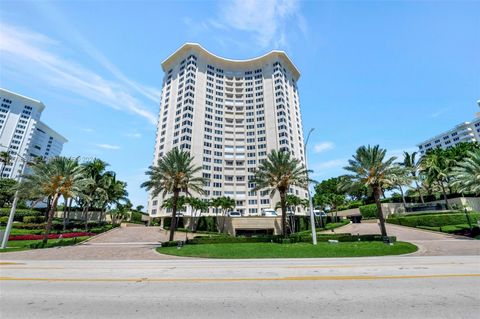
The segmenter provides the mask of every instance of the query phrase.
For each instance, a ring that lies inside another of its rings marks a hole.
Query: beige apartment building
[[[206,200],[226,195],[236,200],[235,210],[241,212],[244,216],[259,215],[263,209],[274,208],[279,199],[278,194],[271,199],[268,191],[253,192],[254,184],[250,182],[256,168],[272,149],[287,151],[304,163],[304,141],[297,84],[300,73],[284,51],[272,51],[262,56],[246,60],[233,60],[220,57],[209,52],[198,44],[188,43],[182,46],[162,63],[164,75],[154,154],[154,164],[167,152],[175,147],[188,151],[194,156],[194,164],[202,167],[202,175],[209,180],[205,188],[206,195],[198,196]],[[148,211],[151,217],[162,217],[170,214],[161,207],[164,199],[160,196],[153,198],[149,196]],[[294,188],[290,192],[302,198],[308,197],[305,190]],[[304,214],[303,209],[296,213]],[[184,213],[189,215],[189,209]]]

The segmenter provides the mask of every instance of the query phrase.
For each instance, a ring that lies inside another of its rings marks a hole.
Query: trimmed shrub
[[[137,223],[142,222],[142,214],[138,212],[133,212],[131,213],[130,222],[132,222]]]
[[[0,218],[0,224],[7,224],[8,222],[9,217],[7,216],[3,216],[1,217]]]
[[[198,222],[196,230],[199,231],[203,231],[216,232],[218,231],[217,226],[216,217],[210,216],[201,216],[198,220]]]
[[[366,219],[369,218],[376,218],[378,215],[377,211],[378,212],[376,204],[370,204],[368,205],[360,206],[359,209],[362,216],[362,218]]]
[[[183,217],[177,217],[177,221],[176,228],[184,228]],[[168,228],[169,230],[171,223],[171,217],[165,217],[164,222],[164,228],[166,229]]]
[[[284,243],[290,243],[311,242],[311,235],[303,234],[299,235],[297,234],[293,234],[286,239],[279,235],[273,236],[251,237],[241,237],[219,236],[198,236],[193,239],[188,240],[186,244],[215,244],[238,243],[259,243],[263,242]],[[317,242],[326,242],[329,240],[337,240],[341,242],[368,241],[382,241],[383,239],[381,235],[362,235],[358,236],[347,233],[345,234],[321,234],[317,235]],[[178,246],[178,240],[161,244],[163,247],[174,246]],[[389,236],[391,242],[396,242],[396,237],[394,236]]]
[[[450,225],[456,225],[468,223],[467,219],[464,213],[453,213],[449,214],[426,214],[409,216],[401,217],[388,218],[387,221],[388,223],[412,227],[424,226],[433,227],[440,227]],[[468,213],[471,221],[473,225],[480,218],[480,213]]]
[[[44,229],[46,224],[47,223],[17,223],[19,224],[15,224],[15,228],[22,229],[33,230]]]
[[[45,215],[42,212],[34,210],[28,209],[16,209],[14,217],[14,221],[17,221],[22,222],[24,217],[29,216],[41,216]],[[0,217],[8,217],[10,213],[11,208],[0,208]]]
[[[26,223],[41,223],[45,222],[45,217],[43,216],[24,216],[23,218],[23,222]]]

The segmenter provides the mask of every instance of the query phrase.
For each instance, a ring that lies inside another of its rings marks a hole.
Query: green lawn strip
[[[13,240],[9,241],[6,249],[0,249],[0,253],[7,252],[12,252],[17,251],[28,250],[33,249],[29,246],[32,244],[37,244],[43,241],[41,240]],[[74,238],[62,239],[49,239],[47,245],[43,248],[48,248],[62,246],[70,246],[81,242],[89,238],[91,238],[86,236]]]
[[[178,256],[194,257],[215,258],[239,259],[258,258],[308,258],[331,257],[356,257],[373,256],[396,255],[405,254],[414,252],[418,249],[415,245],[405,242],[397,242],[392,245],[388,245],[381,242],[352,242],[330,243],[321,242],[316,246],[307,243],[285,244],[263,243],[227,244],[211,244],[187,245],[179,249],[176,247],[160,247],[156,249],[159,253]]]
[[[470,228],[469,224],[457,224],[455,225],[448,225],[431,227],[429,226],[417,226],[416,228],[429,230],[442,232],[449,233],[454,233],[458,231],[467,230],[471,229]],[[473,228],[476,225],[472,225]]]
[[[37,230],[21,229],[12,227],[10,234],[11,236],[24,235],[36,235],[41,234],[45,231],[43,230]],[[5,227],[0,227],[0,230],[5,230]]]

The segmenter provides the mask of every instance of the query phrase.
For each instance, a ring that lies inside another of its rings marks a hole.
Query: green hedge
[[[23,218],[23,222],[26,223],[41,223],[45,222],[45,216],[24,216]]]
[[[43,213],[39,211],[28,209],[16,209],[16,211],[14,217],[14,221],[17,221],[22,222],[24,217],[29,216],[44,216],[44,213]],[[8,217],[10,213],[10,208],[0,208],[0,217]]]
[[[14,227],[20,229],[28,229],[33,230],[40,229],[44,229],[46,224],[45,222],[41,223],[16,223],[15,222]],[[73,229],[77,229],[82,230],[86,227],[85,226],[83,222],[71,222],[67,224],[67,229],[71,230]],[[52,230],[54,231],[58,231],[63,230],[63,223],[58,221],[53,221],[52,226]],[[105,226],[105,223],[93,222],[88,222],[88,225],[87,223],[89,229],[94,228]]]
[[[172,218],[170,217],[165,217],[164,222],[164,227],[165,229],[170,228]],[[184,226],[183,217],[177,217],[177,223],[176,228],[183,228]]]
[[[210,216],[203,216],[198,219],[198,222],[196,230],[199,231],[203,231],[216,232],[218,231],[216,217]]]
[[[130,222],[134,222],[138,223],[142,222],[142,214],[138,212],[133,212],[131,213]]]
[[[242,237],[220,236],[198,236],[193,239],[188,240],[186,244],[216,244],[239,243],[258,243],[263,242],[286,243],[311,242],[311,235],[297,235],[295,234],[290,236],[286,239],[281,236]],[[341,242],[370,241],[381,241],[383,240],[381,235],[361,235],[359,236],[347,233],[343,234],[321,234],[317,235],[317,242],[326,242],[329,240],[337,240]],[[178,246],[178,241],[172,241],[170,242],[162,243],[162,247]],[[391,242],[396,242],[396,237],[394,236],[389,236]]]
[[[378,212],[376,204],[370,204],[368,205],[360,206],[359,209],[362,216],[362,218],[376,218],[378,215],[377,211]]]
[[[433,227],[438,227],[450,225],[455,225],[468,223],[467,219],[464,213],[453,213],[449,214],[437,214],[417,215],[400,217],[388,218],[387,221],[388,223],[412,227],[424,226]],[[476,224],[476,221],[480,218],[480,213],[468,213],[472,224]]]

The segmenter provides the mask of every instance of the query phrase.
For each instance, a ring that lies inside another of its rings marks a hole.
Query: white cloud
[[[329,176],[336,176],[342,174],[342,170],[341,169],[348,164],[348,159],[335,159],[331,160],[317,163],[313,163],[309,168],[309,169],[313,170],[312,177],[315,178]]]
[[[447,107],[445,108],[439,109],[439,110],[431,114],[430,115],[431,118],[436,118],[444,114],[449,112],[451,109],[451,107]]]
[[[120,149],[120,146],[108,144],[96,144],[96,146],[97,146],[104,149],[116,150]]]
[[[142,136],[142,134],[137,132],[132,132],[134,133],[130,133],[124,134],[128,137],[135,138],[141,138]]]
[[[307,29],[305,20],[301,14],[299,0],[234,0],[232,1],[221,1],[217,20],[208,20],[209,25],[217,29],[226,30],[232,29],[247,32],[253,33],[256,41],[262,48],[274,46],[279,47],[283,47],[287,45],[287,31],[292,29],[294,25],[305,34]]]
[[[82,131],[89,133],[95,132],[94,131],[94,129],[90,128],[82,128]]]
[[[156,116],[142,104],[132,91],[136,91],[124,83],[108,80],[93,71],[62,57],[58,54],[59,48],[56,42],[44,35],[2,23],[0,23],[0,50],[2,61],[2,68],[12,73],[22,73],[27,77],[47,82],[52,88],[61,89],[115,109],[139,115],[147,119],[151,124],[156,124]]]
[[[322,142],[314,145],[314,151],[315,153],[319,153],[324,152],[330,150],[334,148],[334,143],[332,142]]]
[[[331,160],[323,162],[313,164],[312,167],[313,170],[325,170],[335,168],[339,168],[347,165],[348,160],[346,159],[334,159],[336,160]]]

